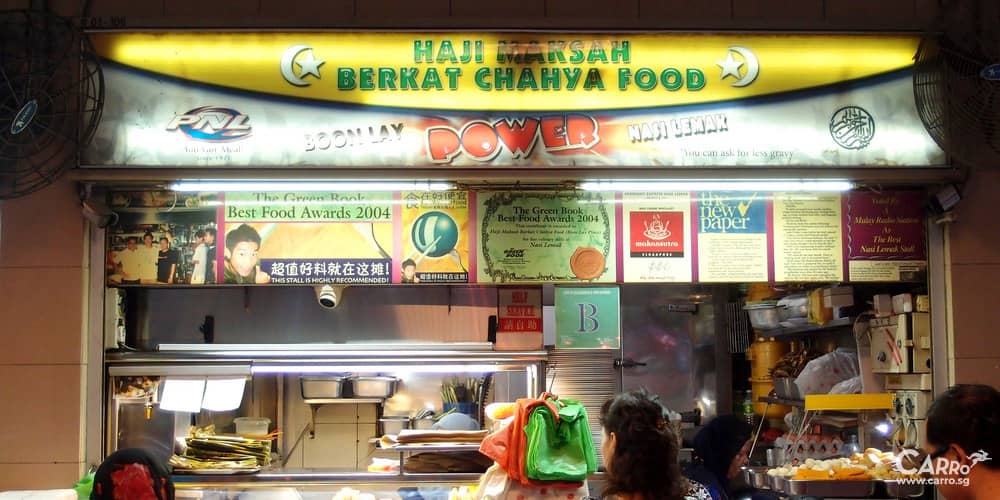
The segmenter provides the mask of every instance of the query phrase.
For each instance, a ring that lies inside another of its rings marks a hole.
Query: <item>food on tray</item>
[[[493,403],[486,406],[485,411],[486,416],[493,420],[501,420],[513,416],[516,409],[516,403],[510,402],[503,402],[501,403]]]
[[[396,438],[396,442],[400,444],[414,444],[447,443],[451,444],[472,443],[476,444],[481,443],[489,431],[485,430],[465,431],[429,430],[417,430],[403,429]]]
[[[792,479],[799,480],[868,480],[872,478],[869,468],[865,465],[856,463],[847,458],[839,458],[837,459],[819,460],[807,459],[795,472],[792,476]]]
[[[475,495],[476,488],[474,487],[463,486],[459,488],[453,487],[448,496],[448,500],[473,500],[476,498]]]
[[[780,359],[770,371],[772,378],[788,377],[795,378],[802,372],[807,364],[812,360],[822,355],[822,352],[811,350],[799,350],[801,351],[790,352]]]
[[[169,461],[173,467],[181,469],[228,469],[251,468],[269,465],[271,461],[271,441],[264,439],[256,439],[234,436],[215,435],[214,426],[209,426],[203,429],[197,428],[192,428],[189,437],[184,439],[186,447],[180,455],[174,454]]]
[[[373,457],[370,464],[366,467],[368,472],[386,472],[399,473],[399,459],[389,459]]]
[[[895,466],[897,458],[893,452],[883,452],[873,448],[869,448],[861,453],[855,453],[849,458],[838,458],[823,460],[806,459],[801,465],[795,466],[788,465],[769,469],[766,473],[771,476],[780,476],[795,480],[841,480],[848,481],[877,479],[882,480],[900,479],[910,477],[897,470]]]
[[[333,500],[376,500],[376,496],[369,493],[364,493],[359,490],[347,487],[344,487],[333,496]]]

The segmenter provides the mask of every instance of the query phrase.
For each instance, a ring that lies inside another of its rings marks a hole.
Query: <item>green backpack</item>
[[[549,399],[558,409],[558,422],[548,405],[541,405],[533,409],[524,428],[527,446],[525,465],[525,475],[530,479],[544,481],[582,481],[597,470],[596,457],[585,408],[579,401],[567,399]]]

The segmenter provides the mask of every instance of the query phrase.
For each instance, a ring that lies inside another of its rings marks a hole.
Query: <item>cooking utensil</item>
[[[778,377],[774,379],[774,388],[776,396],[783,399],[796,400],[802,400],[798,387],[794,382],[795,378],[793,377]]]
[[[378,420],[382,427],[380,435],[398,435],[401,430],[411,428],[411,419],[407,416],[384,416]]]

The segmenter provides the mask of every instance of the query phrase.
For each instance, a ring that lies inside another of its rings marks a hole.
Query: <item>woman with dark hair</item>
[[[730,415],[722,415],[713,419],[698,432],[693,441],[694,455],[692,463],[685,472],[688,478],[695,480],[707,486],[713,500],[729,500],[733,493],[728,484],[739,475],[741,467],[748,462],[748,455],[751,443],[752,427],[743,419]]]
[[[655,396],[643,389],[620,394],[605,402],[601,409],[602,439],[601,447],[607,479],[604,494],[605,498],[619,500],[706,500],[710,498],[704,487],[692,481],[688,481],[681,475],[678,459],[679,441],[668,424],[666,411]]]
[[[91,500],[174,500],[175,496],[174,486],[172,482],[166,465],[144,449],[137,448],[121,449],[108,456],[99,467],[95,474],[93,488],[90,496]]]

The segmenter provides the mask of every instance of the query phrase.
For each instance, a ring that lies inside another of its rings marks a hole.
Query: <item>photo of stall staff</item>
[[[234,229],[228,232],[225,237],[225,249],[224,282],[236,284],[261,284],[270,282],[270,276],[265,272],[261,271],[259,264],[259,253],[262,240],[261,236],[256,229],[246,224],[241,224]]]
[[[110,207],[118,216],[117,224],[108,228],[107,257],[107,278],[109,283],[117,284],[167,285],[216,283],[216,230],[217,208],[210,204],[218,195],[214,193],[183,194],[157,191],[115,192],[109,194]]]

